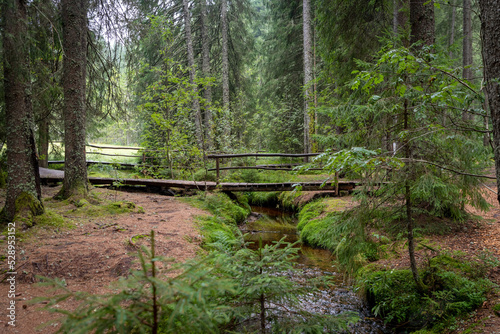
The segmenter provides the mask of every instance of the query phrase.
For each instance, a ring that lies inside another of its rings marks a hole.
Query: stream
[[[382,322],[374,317],[361,298],[353,292],[351,287],[343,282],[343,277],[336,269],[332,262],[332,254],[326,250],[313,248],[303,244],[299,243],[300,250],[296,261],[298,270],[291,279],[299,281],[303,281],[308,278],[326,275],[333,277],[336,284],[335,288],[328,290],[324,290],[307,297],[307,301],[303,301],[301,306],[310,312],[321,314],[341,314],[345,312],[356,312],[361,319],[355,324],[350,326],[349,333],[364,334],[378,334],[393,333]],[[241,231],[246,234],[245,240],[254,243],[249,247],[257,248],[261,238],[263,244],[270,244],[274,241],[278,241],[285,237],[285,241],[292,243],[298,240],[299,236],[296,229],[297,221],[293,214],[270,208],[252,206],[252,213],[248,218],[246,224],[240,227]]]

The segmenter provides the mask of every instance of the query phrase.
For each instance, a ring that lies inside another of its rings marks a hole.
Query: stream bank
[[[245,237],[245,241],[250,242],[250,248],[256,249],[260,245],[270,245],[282,239],[290,243],[297,243],[296,247],[300,248],[296,261],[298,270],[287,274],[290,279],[307,285],[308,279],[326,276],[333,279],[334,285],[311,294],[301,300],[301,306],[311,312],[318,314],[326,314],[337,315],[345,313],[355,313],[359,318],[358,322],[350,325],[349,331],[353,333],[379,334],[392,332],[380,319],[376,319],[370,311],[365,302],[353,291],[352,287],[346,284],[341,274],[334,264],[334,259],[330,251],[312,247],[300,242],[300,237],[297,231],[298,220],[295,213],[267,207],[251,206],[252,212],[244,224],[239,226]]]

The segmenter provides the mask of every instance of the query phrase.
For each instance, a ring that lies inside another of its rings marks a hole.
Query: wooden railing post
[[[339,190],[339,174],[336,170],[335,175],[335,183],[336,181],[335,188],[336,196],[339,197],[340,197]]]
[[[219,159],[217,156],[216,161],[216,183],[219,184],[220,173],[219,170]]]

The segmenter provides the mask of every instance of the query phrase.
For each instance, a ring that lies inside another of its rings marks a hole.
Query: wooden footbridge
[[[116,184],[132,186],[143,186],[151,188],[160,188],[165,190],[173,188],[194,189],[205,191],[210,191],[217,190],[235,192],[246,192],[263,191],[267,192],[276,191],[294,191],[299,185],[303,191],[332,190],[337,192],[344,191],[351,192],[356,186],[358,182],[352,181],[340,181],[336,184],[328,183],[324,184],[320,181],[310,182],[294,182],[272,183],[220,183],[204,181],[162,180],[164,179],[123,179],[92,177],[88,177],[89,182],[94,185],[111,185]],[[40,178],[43,183],[51,183],[62,182],[64,177],[64,171],[40,168]]]
[[[339,181],[335,183],[329,182],[325,183],[321,181],[305,182],[260,183],[232,183],[201,181],[167,180],[161,179],[124,179],[89,177],[89,183],[96,185],[113,185],[142,186],[165,190],[176,188],[187,189],[195,189],[205,191],[211,191],[216,190],[234,192],[247,192],[262,191],[266,192],[277,191],[291,191],[296,190],[299,186],[302,191],[316,191],[320,190],[329,191],[334,191],[338,194],[342,191],[351,192],[359,182],[353,181]],[[224,167],[220,166],[221,161],[227,161],[233,158],[255,157],[255,161],[260,157],[298,158],[306,160],[311,157],[317,156],[319,153],[296,154],[286,153],[255,153],[227,154],[208,154],[206,158],[215,160],[215,168],[208,169],[208,171],[216,171],[216,180],[220,180],[220,172],[224,170],[237,169],[253,169],[290,171],[300,163],[291,163],[267,165],[243,166],[234,166]],[[45,168],[40,168],[40,173],[41,181],[47,183],[61,182],[64,177],[64,172]],[[87,160],[87,164],[96,162]],[[64,161],[56,161],[59,163],[64,163]]]

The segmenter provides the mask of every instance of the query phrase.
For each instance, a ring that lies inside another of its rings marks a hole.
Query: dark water
[[[331,289],[308,295],[301,301],[301,307],[312,313],[337,315],[346,312],[356,312],[361,320],[350,328],[348,333],[365,334],[393,333],[390,329],[386,328],[380,320],[375,319],[360,297],[353,292],[351,287],[345,284],[342,277],[338,272],[333,264],[332,254],[326,250],[312,248],[299,243],[300,250],[297,264],[298,272],[286,273],[291,279],[301,282],[305,282],[309,278],[327,275],[334,278],[335,286]],[[275,209],[259,207],[252,207],[253,212],[245,225],[241,226],[242,232],[247,234],[246,240],[253,243],[251,248],[257,248],[261,238],[263,244],[270,244],[274,241],[278,241],[285,237],[287,242],[296,242],[299,238],[296,230],[297,220],[292,214]]]

